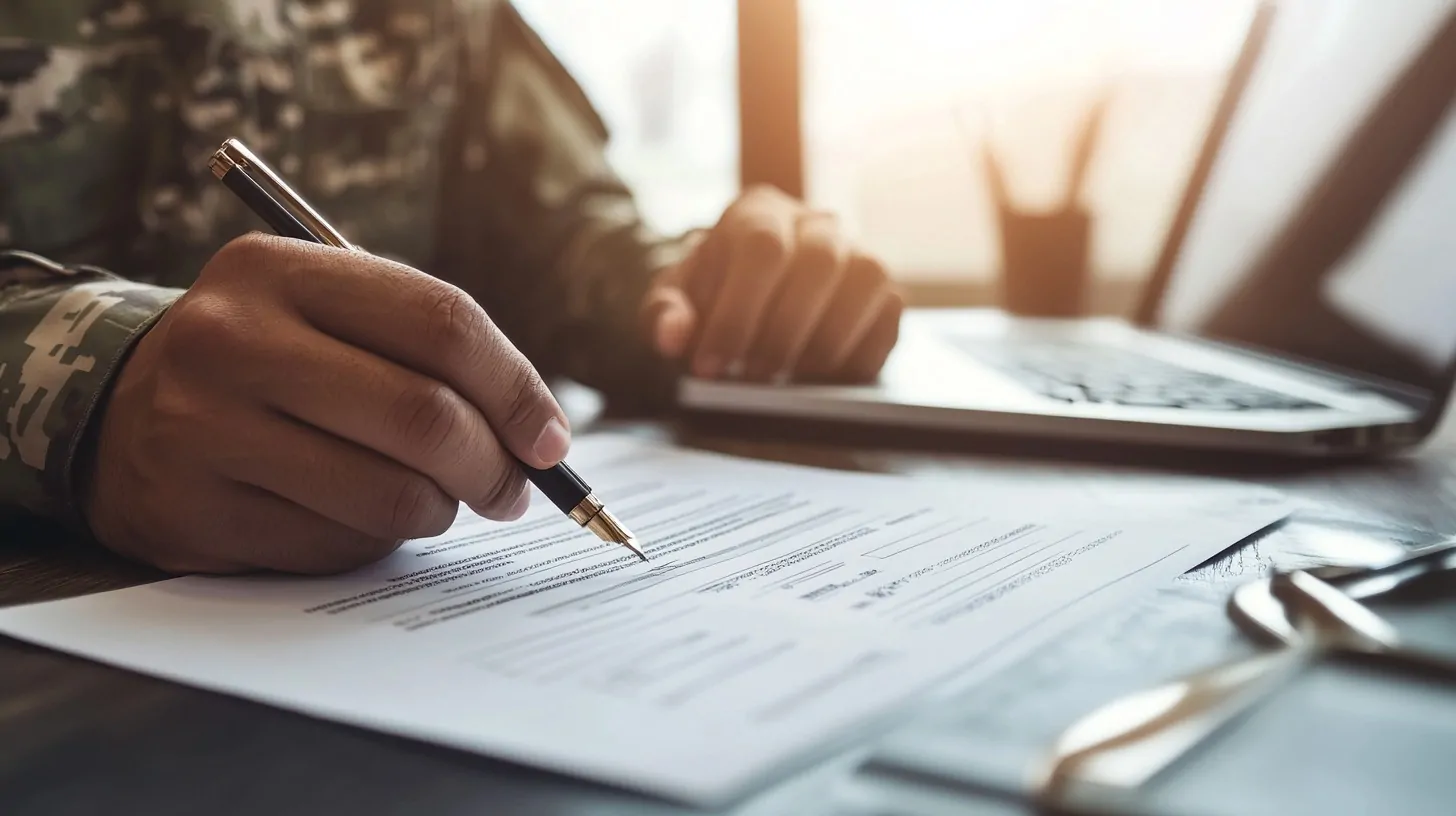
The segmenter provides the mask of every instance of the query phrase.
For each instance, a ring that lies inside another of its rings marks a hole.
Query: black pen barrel
[[[547,469],[537,469],[521,463],[521,468],[533,484],[561,511],[568,514],[580,504],[591,492],[590,486],[573,470],[564,461],[554,467]]]
[[[314,243],[323,243],[311,231],[265,189],[239,168],[234,167],[221,177],[221,181],[236,195],[276,233],[281,236]]]

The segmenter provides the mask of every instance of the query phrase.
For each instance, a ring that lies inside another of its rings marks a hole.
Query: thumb
[[[678,359],[685,355],[698,322],[697,311],[684,289],[674,282],[662,282],[649,291],[643,306],[644,322],[653,348],[667,359]]]

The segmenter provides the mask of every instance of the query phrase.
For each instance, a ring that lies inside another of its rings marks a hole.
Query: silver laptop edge
[[[1269,349],[1240,350],[1226,343],[1152,330],[1185,241],[1231,124],[1264,51],[1273,16],[1272,3],[1259,3],[1236,61],[1133,323],[1111,319],[1045,320],[1011,317],[995,310],[911,310],[903,320],[901,337],[877,384],[869,386],[799,385],[785,387],[687,379],[679,386],[679,405],[692,410],[979,433],[1320,456],[1395,450],[1420,443],[1443,413],[1456,373],[1456,361],[1449,364],[1430,394],[1310,360],[1285,358]],[[1053,400],[979,357],[976,349],[1031,343],[1048,343],[1120,349],[1321,405],[1304,409],[1206,410]]]

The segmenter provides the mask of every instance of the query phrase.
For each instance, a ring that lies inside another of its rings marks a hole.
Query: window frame
[[[772,185],[795,197],[803,197],[805,190],[803,147],[800,0],[737,0],[738,105],[740,136],[740,182],[745,189],[758,185]]]
[[[742,189],[766,184],[803,199],[806,187],[803,135],[803,94],[801,9],[799,0],[737,0],[738,107],[740,138],[739,172]],[[952,281],[907,279],[897,281],[909,305],[935,307],[995,305],[1000,300],[999,281]],[[1124,283],[1116,292],[1101,292],[1102,286],[1094,286],[1092,309],[1123,311],[1133,297]]]
[[[740,139],[739,173],[742,189],[769,184],[802,199],[806,191],[803,122],[802,16],[800,0],[737,0],[738,107]],[[989,307],[1001,304],[1000,279],[962,281],[905,277],[896,281],[909,305],[924,307]],[[1135,311],[1145,286],[1144,281],[1100,276],[1090,282],[1085,313],[1129,315]]]

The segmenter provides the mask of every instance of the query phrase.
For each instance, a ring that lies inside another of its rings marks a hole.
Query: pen
[[[212,174],[280,236],[351,250],[359,249],[350,243],[261,160],[236,139],[228,139],[211,157],[209,164]],[[525,475],[560,511],[604,541],[627,547],[643,561],[648,560],[635,537],[599,500],[585,480],[563,461],[550,469],[536,469],[516,460]]]

